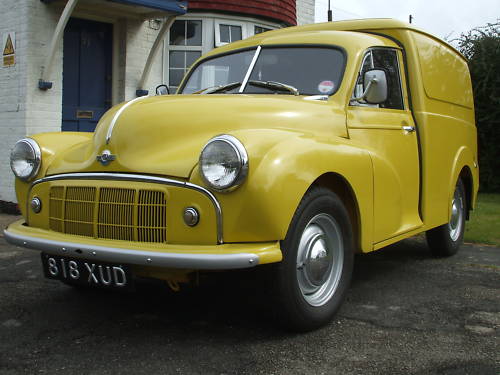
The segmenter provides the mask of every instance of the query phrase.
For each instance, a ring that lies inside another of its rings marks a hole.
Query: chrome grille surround
[[[28,194],[31,196],[31,190],[35,185],[46,182],[65,180],[98,180],[121,181],[132,181],[174,186],[190,189],[198,192],[206,196],[211,202],[215,211],[217,223],[217,244],[223,244],[223,233],[222,229],[223,222],[221,206],[215,196],[208,190],[200,186],[187,182],[183,182],[166,178],[146,175],[142,175],[119,173],[69,173],[67,174],[62,174],[45,177],[37,180],[32,183]],[[56,199],[51,199],[50,206],[51,212],[57,212],[62,213],[62,203]],[[144,219],[143,225],[149,226],[153,223],[146,221],[151,219]],[[148,205],[144,205],[141,209],[148,210]],[[144,233],[137,236],[148,236]],[[89,189],[89,187],[82,187],[82,189]],[[143,190],[147,192],[152,190]],[[102,187],[100,190],[106,189]],[[55,223],[53,227],[57,227]],[[58,220],[51,220],[54,222]]]

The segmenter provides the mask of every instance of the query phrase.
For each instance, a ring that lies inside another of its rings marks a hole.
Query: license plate
[[[133,287],[132,273],[129,266],[106,263],[63,257],[42,253],[41,256],[44,273],[47,278],[60,280],[75,284],[98,287],[110,288],[124,290],[131,290]]]

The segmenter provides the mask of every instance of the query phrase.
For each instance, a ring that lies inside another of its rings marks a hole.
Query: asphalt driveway
[[[322,329],[306,334],[290,334],[277,328],[277,319],[260,297],[265,291],[254,282],[259,272],[210,276],[202,287],[173,293],[162,286],[143,287],[133,294],[122,294],[94,291],[79,291],[42,276],[39,253],[13,247],[0,238],[0,374],[76,373],[97,374],[212,374],[475,374],[498,375],[500,371],[500,248],[465,245],[457,256],[445,259],[431,258],[421,238],[410,239],[378,252],[356,257],[354,279],[347,299],[334,321]]]

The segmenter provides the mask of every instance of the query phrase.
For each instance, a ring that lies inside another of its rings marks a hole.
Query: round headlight
[[[17,142],[11,151],[10,160],[11,168],[15,176],[25,181],[28,181],[36,176],[39,170],[41,163],[41,151],[39,145],[33,140],[28,137]]]
[[[248,155],[242,143],[234,137],[229,135],[221,135],[210,140],[203,149],[200,156],[200,173],[205,182],[213,189],[219,191],[223,191],[238,187],[244,180],[248,172]]]

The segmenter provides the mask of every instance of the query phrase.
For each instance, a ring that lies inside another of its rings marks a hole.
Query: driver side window
[[[361,96],[363,92],[363,79],[365,72],[371,69],[380,69],[386,72],[388,87],[388,96],[386,102],[376,105],[367,104],[364,100],[354,101],[351,102],[352,105],[394,109],[404,109],[403,98],[402,94],[401,81],[397,50],[389,48],[375,48],[370,50],[365,54],[360,72],[359,72],[355,88],[353,94],[353,98]]]

